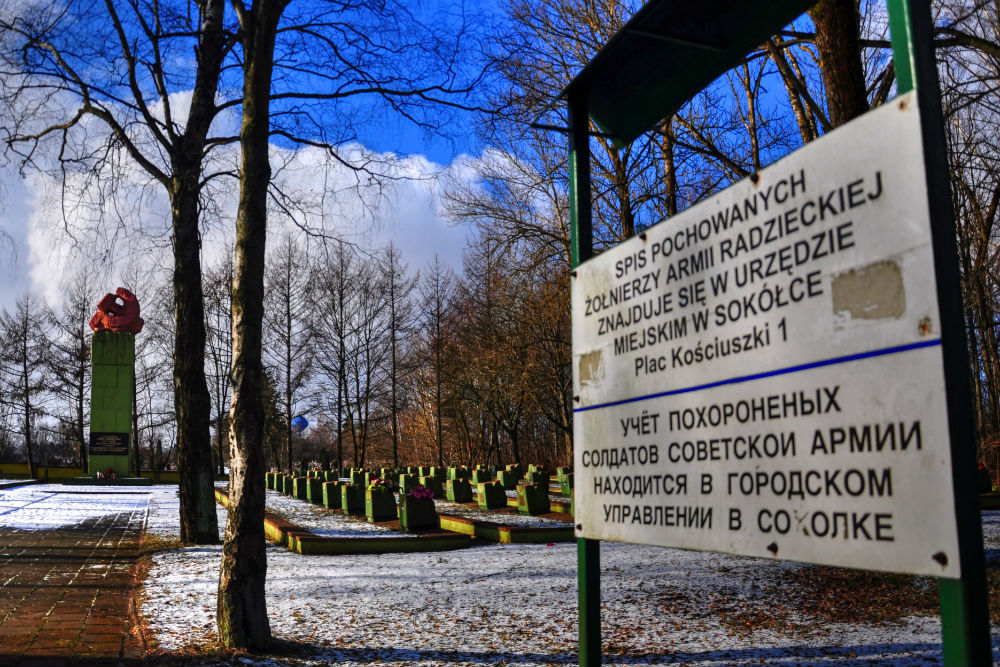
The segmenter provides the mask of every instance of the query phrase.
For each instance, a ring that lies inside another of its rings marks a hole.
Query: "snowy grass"
[[[151,493],[143,490],[109,491],[107,487],[76,487],[57,484],[38,484],[21,486],[0,490],[0,527],[22,530],[42,530],[71,526],[83,521],[121,512],[143,511],[149,501]]]
[[[317,535],[328,537],[348,538],[357,537],[397,537],[401,534],[381,526],[371,524],[362,518],[347,516],[330,510],[322,506],[306,502],[269,490],[267,494],[266,504],[268,510]]]
[[[261,665],[368,664],[404,665],[577,664],[576,547],[572,544],[553,545],[489,545],[455,552],[369,556],[302,556],[269,544],[267,607],[274,636],[299,648],[295,656],[239,657],[240,663]],[[615,665],[665,663],[712,667],[767,664],[823,667],[860,664],[905,667],[941,664],[941,623],[935,615],[909,616],[881,624],[824,623],[799,612],[783,616],[778,627],[741,631],[732,620],[749,609],[766,616],[776,602],[768,590],[779,589],[805,565],[645,546],[601,543],[604,663]],[[214,600],[221,549],[201,547],[157,554],[147,580],[142,608],[161,651],[194,650],[214,641]],[[983,523],[991,551],[1000,546],[1000,513],[990,512]]]
[[[521,665],[577,664],[576,549],[572,544],[553,545],[487,545],[453,552],[364,556],[303,556],[269,544],[267,604],[273,636],[296,649],[283,655],[258,656],[205,653],[215,640],[215,602],[221,546],[190,547],[153,554],[143,590],[141,610],[159,652],[188,651],[186,659],[203,664],[314,665],[336,662],[348,665],[476,665],[514,663]],[[819,667],[862,664],[901,667],[941,664],[940,620],[929,610],[876,623],[832,622],[799,603],[802,590],[791,584],[812,573],[810,566],[655,547],[601,543],[602,618],[605,665],[664,663],[709,667],[762,664]],[[178,535],[176,487],[158,486],[139,491],[63,494],[41,485],[4,491],[0,497],[3,525],[22,526],[29,515],[50,525],[66,525],[85,515],[109,514],[142,502],[148,507],[147,532],[167,540]],[[986,512],[984,522],[988,558],[994,563],[1000,546],[1000,512]],[[859,612],[873,604],[861,589],[842,604]],[[744,618],[757,618],[749,629],[740,628]],[[993,629],[994,652],[1000,644],[1000,631]],[[225,522],[225,510],[219,505],[220,528]]]
[[[274,546],[268,548],[268,607],[274,636],[303,645],[305,656],[249,660],[258,664],[296,665],[317,663],[463,665],[510,663],[533,665],[576,664],[575,546],[497,545],[440,554],[387,554],[379,556],[304,557]],[[877,627],[829,626],[818,633],[793,635],[772,631],[738,634],[712,616],[709,603],[727,586],[729,598],[753,599],[754,589],[742,582],[780,576],[780,572],[798,566],[657,548],[607,544],[602,546],[602,598],[606,664],[623,664],[672,662],[701,665],[812,664],[928,665],[940,662],[940,624],[936,618],[925,617]],[[214,599],[219,561],[219,548],[190,548],[158,555],[147,580],[142,611],[155,631],[160,650],[178,650],[214,640]],[[694,605],[674,605],[683,597],[696,599]]]

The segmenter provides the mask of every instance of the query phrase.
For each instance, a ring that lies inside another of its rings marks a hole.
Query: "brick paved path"
[[[82,492],[62,491],[56,486],[31,487],[30,496],[18,495],[15,502],[0,502],[0,613],[0,665],[137,665],[141,655],[139,639],[131,632],[130,607],[139,542],[145,520],[148,495],[133,493],[114,497],[114,503],[101,505],[106,514],[97,517],[83,509],[89,503],[110,497],[108,492]],[[79,519],[67,526],[54,525],[67,517]],[[38,524],[55,526],[40,530],[25,529]],[[3,500],[10,500],[15,495],[5,491]]]

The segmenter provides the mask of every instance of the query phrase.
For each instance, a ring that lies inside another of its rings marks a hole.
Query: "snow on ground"
[[[174,485],[156,485],[151,488],[151,493],[146,524],[146,533],[152,535],[163,538],[179,538],[179,504],[178,487]],[[219,514],[220,525],[224,527],[226,519],[225,510],[216,504],[222,510]]]
[[[274,636],[306,645],[307,657],[265,659],[257,664],[301,665],[326,663],[428,665],[520,663],[525,665],[576,664],[575,546],[498,545],[437,554],[390,554],[375,556],[304,557],[274,546],[268,548],[268,607]],[[904,624],[871,628],[845,625],[827,628],[821,635],[786,636],[769,630],[740,636],[716,622],[708,610],[702,616],[671,612],[670,600],[677,595],[705,595],[733,581],[721,573],[739,568],[767,577],[794,566],[665,549],[611,544],[602,545],[603,634],[611,649],[605,656],[605,664],[676,662],[701,665],[796,664],[855,664],[858,657],[877,665],[927,665],[940,661],[940,623],[934,618],[908,619]],[[214,600],[220,550],[200,548],[159,554],[147,580],[142,611],[157,634],[160,650],[170,650],[214,639]]]
[[[450,552],[364,556],[302,556],[275,545],[268,545],[268,607],[273,636],[300,647],[294,656],[234,656],[233,664],[281,665],[368,664],[375,662],[391,665],[576,664],[576,549],[574,544],[553,545],[488,545]],[[644,546],[601,543],[604,664],[668,663],[708,667],[769,664],[820,667],[863,664],[903,667],[941,663],[941,622],[934,616],[910,616],[895,624],[816,623],[794,611],[783,626],[739,632],[720,610],[754,608],[770,614],[763,591],[778,586],[808,566],[763,560]],[[209,645],[214,641],[215,601],[221,546],[201,546],[155,553],[144,585],[141,609],[160,652]],[[0,491],[0,525],[22,527],[56,526],[140,506],[148,506],[147,532],[166,538],[178,536],[176,486],[159,486],[119,490],[38,485]],[[988,557],[994,562],[1000,549],[1000,512],[986,512],[984,522]],[[1000,631],[994,629],[994,651],[1000,658]],[[219,505],[220,537],[226,511]],[[782,601],[795,609],[795,599]]]
[[[384,527],[371,524],[362,519],[333,512],[322,506],[304,502],[270,490],[267,493],[266,505],[268,510],[317,535],[342,538],[359,537],[397,537],[401,534]]]
[[[144,509],[149,501],[150,493],[142,490],[109,491],[108,487],[65,486],[61,484],[35,484],[13,487],[0,490],[0,527],[22,530],[40,530],[71,526],[83,521],[121,512],[131,512]]]
[[[313,665],[326,663],[408,665],[472,665],[514,663],[526,665],[577,664],[576,545],[487,545],[453,552],[367,556],[302,556],[272,544],[268,546],[268,608],[273,636],[300,645],[302,656],[240,657],[241,664],[278,665]],[[901,667],[941,664],[941,626],[937,617],[908,617],[901,622],[870,625],[839,623],[816,626],[805,619],[790,619],[791,631],[765,630],[741,634],[719,620],[718,602],[761,604],[760,592],[804,565],[645,546],[601,543],[604,664],[666,663],[705,666],[774,664],[820,667],[861,664]],[[159,650],[170,651],[214,641],[215,597],[221,548],[217,547],[195,547],[157,554],[147,578],[141,610],[154,631]],[[1000,545],[1000,513],[988,513],[984,523],[991,551]],[[995,632],[994,647],[1000,646],[1000,636]]]

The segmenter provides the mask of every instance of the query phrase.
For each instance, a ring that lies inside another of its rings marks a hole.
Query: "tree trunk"
[[[225,474],[224,455],[224,448],[223,450],[225,439],[223,429],[223,419],[224,415],[220,412],[217,416],[216,423],[216,448],[218,460],[218,473],[220,476]]]
[[[337,325],[338,347],[337,394],[337,442],[338,476],[342,474],[343,466],[343,443],[344,427],[343,423],[344,403],[346,399],[346,371],[345,366],[346,360],[344,322],[345,260],[341,244],[338,259],[338,320]]]
[[[816,27],[816,44],[819,54],[827,101],[828,116],[832,127],[836,128],[867,111],[868,106],[860,46],[859,16],[855,0],[821,0],[808,12]]]
[[[443,309],[442,301],[438,293],[435,303],[435,320],[434,324],[435,330],[435,406],[436,428],[437,452],[438,466],[443,468],[443,444],[442,421],[442,357],[441,344]]]
[[[271,637],[265,602],[266,560],[264,525],[265,494],[263,433],[264,427],[262,343],[266,231],[266,200],[270,174],[268,150],[269,124],[269,97],[277,26],[284,3],[255,1],[250,13],[240,12],[244,51],[244,91],[241,136],[241,176],[236,233],[236,250],[232,310],[233,354],[230,420],[230,501],[218,590],[217,621],[220,641],[227,647],[261,651],[269,648]]]
[[[390,312],[391,346],[391,417],[393,464],[393,468],[398,468],[398,426],[397,403],[397,344],[396,297],[395,266],[390,256]]]
[[[206,341],[200,257],[200,237],[198,225],[201,161],[208,129],[215,114],[215,97],[225,44],[223,30],[224,0],[207,0],[204,4],[203,27],[197,52],[199,63],[185,134],[178,141],[172,160],[174,178],[171,187],[174,263],[173,275],[175,334],[173,375],[177,429],[181,538],[185,543],[214,544],[218,542],[218,521],[215,507],[210,422],[211,401],[205,376],[205,347]]]
[[[661,154],[664,171],[664,198],[665,212],[668,217],[676,215],[678,208],[678,186],[676,168],[674,157],[674,145],[673,116],[664,123],[661,144]]]
[[[627,167],[627,149],[623,154],[613,151],[611,158],[615,180],[615,189],[619,214],[621,241],[635,236],[635,221]]]
[[[24,401],[23,406],[24,410],[23,414],[24,422],[24,439],[29,478],[35,478],[37,472],[32,451],[33,447],[30,418],[32,405],[31,402],[31,392],[30,371],[27,360],[28,351],[26,339],[29,331],[25,328],[22,353],[22,366],[24,382]]]
[[[751,80],[752,75],[748,65],[745,61],[742,67],[744,90],[747,104],[746,127],[750,141],[752,165],[755,172],[761,170],[759,131],[756,106],[757,92],[754,87]]]
[[[342,355],[341,360],[337,373],[337,446],[338,476],[342,475],[343,465],[343,386],[342,382],[343,368]]]
[[[80,348],[78,352],[78,359],[79,363],[76,401],[76,413],[75,436],[77,440],[81,465],[81,475],[88,474],[87,445],[84,439],[84,422],[85,382],[87,367],[86,333],[81,325],[80,336]]]
[[[173,276],[175,325],[174,364],[173,372],[177,433],[181,540],[187,543],[218,544],[218,523],[215,507],[210,429],[210,410],[211,402],[204,371],[205,345],[204,307],[202,294],[197,202],[198,191],[198,166],[194,167],[175,180],[173,211],[174,272]]]
[[[284,296],[285,314],[284,312],[285,324],[284,340],[285,348],[284,370],[285,380],[284,392],[285,414],[285,422],[284,427],[289,471],[294,470],[292,439],[292,369],[292,323],[291,302],[292,296],[290,292],[291,276],[286,272],[290,272],[290,260],[286,265],[285,284],[289,290]]]
[[[803,144],[808,143],[816,138],[816,129],[814,119],[804,103],[799,89],[802,85],[801,80],[793,70],[788,61],[783,50],[778,48],[773,38],[766,41],[765,46],[772,60],[776,65],[784,83],[791,107],[795,116]]]
[[[134,473],[136,478],[141,477],[141,461],[140,457],[141,453],[140,445],[139,432],[137,396],[137,383],[133,370],[133,379],[131,391],[131,438],[135,462]]]
[[[517,436],[517,430],[515,427],[510,433],[511,438],[512,454],[514,461],[517,465],[521,465],[521,454],[519,444],[519,440]]]

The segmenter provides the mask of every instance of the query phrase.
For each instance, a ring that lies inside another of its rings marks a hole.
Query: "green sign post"
[[[603,134],[622,147],[672,114],[701,89],[741,61],[750,51],[810,7],[815,0],[769,0],[765,2],[661,0],[647,3],[609,42],[564,91],[569,111],[570,128],[571,250],[574,269],[593,257],[590,172],[589,121],[593,120]],[[965,335],[937,77],[932,44],[932,25],[928,3],[915,0],[888,0],[888,6],[898,93],[915,92],[925,181],[919,189],[926,193],[937,298],[941,356],[951,467],[951,482],[960,574],[955,578],[939,578],[945,665],[992,665],[981,529],[975,480],[974,441]],[[579,569],[580,665],[593,666],[601,664],[599,541],[581,536],[578,546]],[[588,534],[578,522],[578,533]],[[577,407],[578,412],[595,406]]]

